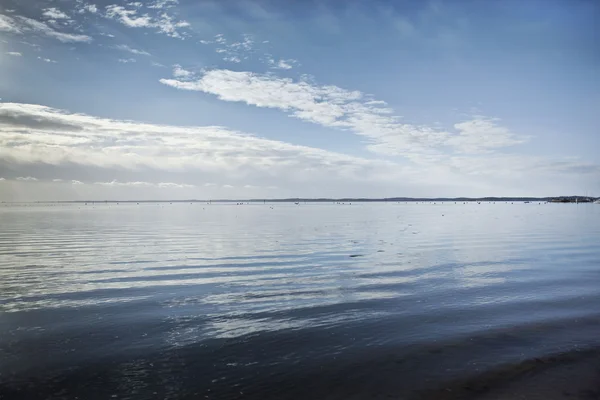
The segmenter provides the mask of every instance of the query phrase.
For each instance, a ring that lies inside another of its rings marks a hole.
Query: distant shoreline
[[[349,203],[354,202],[358,203],[379,202],[489,202],[541,202],[564,203],[593,203],[596,199],[592,197],[580,196],[555,196],[553,197],[481,197],[477,198],[465,197],[449,198],[451,197],[429,198],[397,197],[385,198],[283,198],[261,199],[203,199],[167,200],[70,200],[54,201],[50,200],[46,201],[20,201],[16,202],[2,201],[3,204],[17,203],[40,204],[74,203],[78,204],[85,203],[193,203],[298,203]]]

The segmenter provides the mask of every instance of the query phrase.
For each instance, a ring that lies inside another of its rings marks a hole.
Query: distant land
[[[293,203],[322,203],[379,202],[542,202],[565,203],[585,203],[594,202],[597,198],[585,196],[556,196],[554,197],[481,197],[477,198],[465,197],[447,197],[429,198],[421,197],[417,198],[413,197],[366,198],[293,198],[249,199],[209,199],[201,200],[197,199],[177,200],[84,200],[62,201],[36,201],[30,203],[141,203],[206,203],[210,202],[221,203],[284,203],[288,202]]]

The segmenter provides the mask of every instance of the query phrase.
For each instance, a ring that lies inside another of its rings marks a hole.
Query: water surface
[[[0,212],[0,399],[196,399],[421,398],[427,390],[524,362],[560,354],[593,351],[600,342],[600,206],[595,204],[451,203],[256,204],[156,203],[101,204],[2,204]]]

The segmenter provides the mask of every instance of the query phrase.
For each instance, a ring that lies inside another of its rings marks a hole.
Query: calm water
[[[593,348],[600,345],[600,204],[391,204],[214,204],[136,204],[0,205],[0,399],[235,399],[345,399],[418,397],[427,389],[529,359]]]

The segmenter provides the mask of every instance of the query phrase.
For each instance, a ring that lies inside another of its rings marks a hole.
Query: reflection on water
[[[303,398],[310,385],[321,397],[364,394],[409,393],[447,378],[484,371],[499,364],[597,345],[600,296],[600,207],[592,204],[400,204],[394,203],[338,205],[330,204],[169,204],[122,204],[2,205],[0,213],[0,398],[72,398],[76,394],[84,398],[153,398],[154,394],[169,398],[234,398],[241,395],[259,398]],[[393,383],[382,379],[401,373],[413,378]]]

